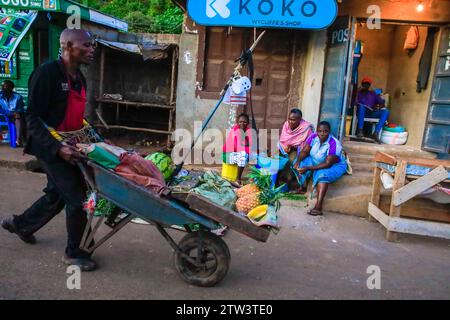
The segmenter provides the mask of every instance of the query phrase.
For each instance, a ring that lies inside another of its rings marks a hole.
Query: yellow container
[[[238,166],[234,164],[233,165],[224,163],[222,165],[222,178],[232,182],[236,181],[238,176]]]
[[[346,133],[346,136],[349,136],[350,134],[350,128],[352,124],[352,120],[354,118],[351,116],[346,116],[346,125],[345,129]]]

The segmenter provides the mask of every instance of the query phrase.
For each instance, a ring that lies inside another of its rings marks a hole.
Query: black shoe
[[[364,137],[363,129],[357,129],[356,135],[358,139],[359,137],[360,139]]]
[[[31,234],[25,234],[19,231],[16,227],[14,223],[14,221],[12,217],[8,218],[6,218],[2,221],[1,225],[4,229],[9,231],[9,232],[17,234],[21,240],[28,244],[34,244],[37,242],[35,237]]]
[[[81,271],[92,271],[96,269],[98,267],[95,261],[91,259],[86,257],[75,258],[69,257],[66,253],[62,258],[63,263],[67,265],[75,265],[79,267],[80,267]]]
[[[379,132],[375,132],[374,134],[373,132],[372,139],[379,144],[382,144],[382,141],[380,140],[380,136]]]

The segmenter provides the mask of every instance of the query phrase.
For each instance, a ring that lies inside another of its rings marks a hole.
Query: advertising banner
[[[37,11],[28,10],[18,11],[2,8],[0,11],[0,60],[7,61],[11,60],[12,56],[20,42],[29,29],[31,25],[37,16]]]
[[[331,25],[336,18],[338,8],[335,0],[226,0],[189,0],[187,8],[190,16],[194,21],[201,25],[210,26],[227,26],[261,28],[307,29],[324,29]]]

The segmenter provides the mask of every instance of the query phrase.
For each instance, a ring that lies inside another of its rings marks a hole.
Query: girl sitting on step
[[[308,139],[306,146],[302,149],[293,166],[296,177],[300,186],[306,187],[307,180],[312,177],[313,181],[313,188],[317,188],[317,201],[315,207],[308,212],[308,214],[315,216],[324,214],[322,212],[323,201],[328,189],[328,185],[336,181],[346,173],[347,169],[347,164],[342,151],[342,146],[338,139],[330,134],[331,128],[330,124],[325,121],[321,121],[318,126],[317,132]]]

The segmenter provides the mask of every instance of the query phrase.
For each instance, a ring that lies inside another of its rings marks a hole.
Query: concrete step
[[[361,173],[359,172],[368,173],[373,173],[373,170],[375,166],[375,163],[373,162],[371,163],[351,163],[351,165],[353,173]]]
[[[428,152],[418,149],[403,145],[399,145],[373,144],[361,142],[349,141],[344,141],[343,145],[344,149],[348,154],[359,155],[374,155],[378,151],[384,152],[395,156],[417,157],[428,158],[432,159],[436,158],[436,154]]]
[[[374,161],[374,157],[373,155],[359,154],[348,154],[349,159],[352,164],[357,163],[364,163],[366,164],[371,163],[375,163]]]
[[[360,171],[362,172],[355,172],[351,175],[345,175],[340,179],[334,183],[333,184],[334,187],[340,186],[338,187],[357,186],[372,186],[373,174],[374,173],[370,172]]]
[[[323,210],[333,212],[364,217],[368,217],[368,205],[371,195],[372,187],[367,185],[352,185],[344,187],[334,184],[330,186],[324,202],[324,206]]]
[[[10,148],[9,145],[0,144],[0,167],[11,168],[22,170],[36,171],[40,168],[40,164],[35,157],[29,155],[23,154],[23,148]]]

